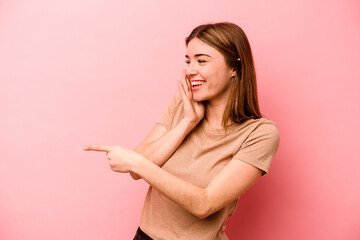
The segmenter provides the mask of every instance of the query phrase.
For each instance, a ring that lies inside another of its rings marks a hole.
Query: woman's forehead
[[[203,56],[206,55],[211,57],[215,57],[221,55],[221,53],[213,47],[208,44],[197,38],[194,38],[188,43],[186,56],[189,57],[197,57],[201,55]]]

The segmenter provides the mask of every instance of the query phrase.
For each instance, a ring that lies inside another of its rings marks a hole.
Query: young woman
[[[187,68],[178,84],[180,94],[175,94],[154,128],[142,143],[134,151],[117,146],[93,145],[83,148],[86,150],[106,152],[111,167],[115,172],[130,173],[134,179],[143,179],[150,185],[143,208],[137,233],[134,239],[187,239],[205,240],[216,239],[228,239],[224,231],[226,219],[234,213],[239,197],[247,191],[262,175],[267,174],[279,144],[279,134],[274,122],[262,117],[258,106],[256,80],[253,58],[248,40],[242,29],[237,25],[227,22],[197,26],[186,39],[187,52],[186,57]]]

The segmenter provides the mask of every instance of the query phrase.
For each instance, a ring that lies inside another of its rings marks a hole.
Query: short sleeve
[[[261,124],[254,129],[249,135],[238,151],[233,158],[243,161],[260,169],[264,171],[263,174],[264,175],[268,174],[270,166],[279,146],[280,138],[278,130],[274,122],[270,121]]]
[[[160,117],[157,122],[159,124],[160,124],[164,126],[169,130],[171,129],[174,124],[174,121],[179,112],[181,106],[182,99],[180,95],[181,94],[174,94],[168,105],[163,111]]]

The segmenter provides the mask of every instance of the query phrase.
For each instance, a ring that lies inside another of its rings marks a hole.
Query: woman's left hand
[[[86,151],[95,151],[106,152],[107,157],[109,160],[109,164],[112,170],[116,172],[127,173],[131,171],[135,163],[139,161],[144,157],[132,150],[124,148],[119,146],[113,145],[89,145],[82,148]]]

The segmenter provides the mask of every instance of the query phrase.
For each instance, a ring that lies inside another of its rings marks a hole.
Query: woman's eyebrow
[[[212,58],[210,57],[212,56],[205,54],[195,54],[195,57],[199,57],[204,56]],[[189,58],[189,56],[187,55],[184,56],[187,58]]]

